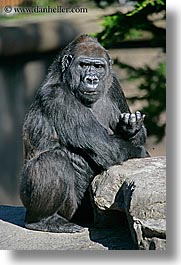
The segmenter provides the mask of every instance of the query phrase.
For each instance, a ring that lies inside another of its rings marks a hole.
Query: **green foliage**
[[[120,48],[125,43],[127,45],[131,43],[135,46],[135,40],[139,41],[139,48],[144,47],[146,39],[150,46],[148,47],[162,47],[165,52],[166,40],[166,32],[164,28],[158,27],[154,24],[152,19],[150,19],[150,15],[155,14],[163,14],[163,19],[165,19],[165,10],[166,0],[139,0],[132,11],[125,14],[119,12],[105,17],[103,23],[104,29],[99,33],[95,35],[103,46],[109,49],[112,48]],[[140,81],[138,88],[140,92],[138,96],[129,98],[132,103],[139,101],[143,107],[142,107],[141,111],[147,115],[147,119],[145,121],[148,131],[148,135],[155,135],[158,142],[162,139],[165,134],[165,121],[163,118],[166,107],[166,67],[165,63],[160,63],[154,70],[148,65],[142,68],[135,68],[129,65],[122,63],[114,59],[114,63],[128,72],[128,81],[132,82],[136,80]]]
[[[148,15],[154,13],[159,13],[164,10],[165,7],[162,5],[157,6],[157,5],[151,6],[153,5],[147,5],[146,7],[133,15],[132,13],[124,14],[117,12],[114,14],[105,17],[102,24],[104,28],[100,33],[96,34],[96,36],[103,45],[108,48],[119,48],[124,41],[128,39],[128,35],[130,40],[135,38],[136,33],[136,38],[140,37],[140,40],[144,39],[146,32],[149,36],[149,40],[150,46],[154,46],[165,47],[165,29],[156,27],[153,22],[153,21],[148,18]],[[128,17],[128,14],[132,14],[132,15]]]
[[[139,4],[139,1],[135,6],[134,10],[133,11],[128,13],[127,16],[131,16],[139,12],[143,9],[149,5],[153,6],[158,5],[163,5],[163,6],[165,5],[165,1],[163,0],[142,0],[142,2],[141,0]]]

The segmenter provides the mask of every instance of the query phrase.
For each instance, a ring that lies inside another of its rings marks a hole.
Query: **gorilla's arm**
[[[47,116],[49,116],[49,120],[53,120],[56,131],[60,142],[60,146],[64,146],[72,151],[72,148],[78,152],[79,150],[85,152],[96,164],[104,169],[106,169],[112,165],[120,163],[128,159],[140,156],[144,156],[142,148],[137,147],[133,147],[130,143],[113,135],[108,135],[107,130],[103,128],[94,116],[90,108],[86,107],[77,100],[73,94],[67,90],[56,87],[56,93],[53,97],[51,92],[48,97],[43,95],[42,100],[43,104],[43,108]],[[50,115],[53,113],[53,116]]]
[[[136,114],[131,114],[131,112],[128,105],[123,91],[116,77],[117,76],[113,76],[113,82],[109,92],[108,95],[113,103],[113,104],[117,106],[117,109],[121,112],[116,115],[113,116],[119,116],[119,119],[115,126],[113,130],[115,134],[120,135],[126,140],[132,143],[133,145],[138,146],[144,145],[147,136],[146,129],[144,125],[144,119],[145,115],[143,115],[139,112],[134,113]]]

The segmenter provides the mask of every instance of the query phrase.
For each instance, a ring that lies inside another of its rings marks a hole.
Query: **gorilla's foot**
[[[66,219],[57,214],[55,214],[49,217],[45,218],[44,218],[37,222],[29,223],[25,223],[25,226],[27,229],[41,231],[47,232],[62,233],[70,233],[83,232],[84,230],[84,228],[80,226],[73,223],[71,223]]]

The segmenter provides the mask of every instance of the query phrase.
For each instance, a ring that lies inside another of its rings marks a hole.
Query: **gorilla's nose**
[[[90,85],[94,86],[98,84],[99,80],[97,76],[95,75],[87,75],[84,80],[88,85]]]

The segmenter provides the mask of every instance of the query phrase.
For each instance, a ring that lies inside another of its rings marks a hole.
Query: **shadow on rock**
[[[99,219],[97,220],[102,220],[101,222],[96,224],[96,227],[90,227],[89,230],[89,234],[90,240],[101,244],[106,247],[110,250],[132,250],[137,249],[132,239],[128,224],[127,219],[125,214],[118,211],[114,211],[112,210],[110,211],[102,211],[102,213],[101,214],[99,210]]]

